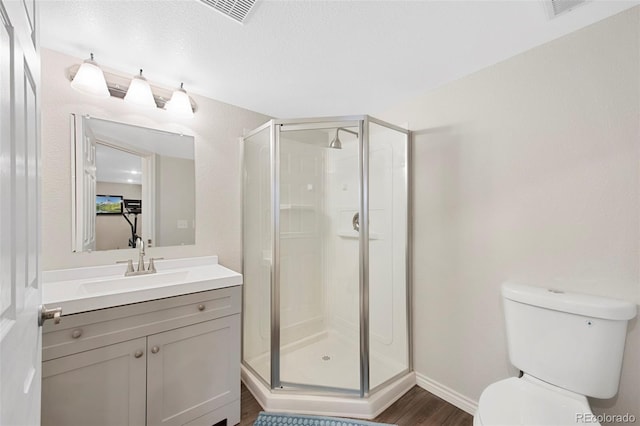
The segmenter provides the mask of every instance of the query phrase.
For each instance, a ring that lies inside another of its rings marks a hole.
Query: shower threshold
[[[247,366],[241,365],[241,375],[242,381],[265,411],[346,417],[365,419],[370,420],[377,416],[413,387],[416,383],[415,373],[411,371],[387,383],[365,398],[361,398],[354,396],[333,396],[308,394],[305,390],[279,391],[272,392]]]

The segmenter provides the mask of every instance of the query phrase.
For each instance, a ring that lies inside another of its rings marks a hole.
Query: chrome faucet
[[[144,243],[143,241],[139,236],[136,241],[136,245],[139,249],[139,257],[137,269],[137,272],[145,272],[144,257],[146,253],[145,252]]]
[[[164,258],[151,258],[149,261],[148,267],[149,268],[145,269],[144,258],[145,254],[145,249],[143,240],[139,236],[136,241],[136,246],[139,250],[139,256],[137,270],[134,270],[133,263],[131,259],[124,261],[118,261],[115,263],[127,263],[127,269],[125,272],[125,277],[130,276],[134,276],[139,275],[156,273],[157,271],[155,267],[154,261],[162,259]]]

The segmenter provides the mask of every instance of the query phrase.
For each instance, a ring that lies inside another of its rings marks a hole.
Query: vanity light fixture
[[[90,59],[85,60],[81,65],[71,83],[72,88],[80,92],[100,97],[109,97],[110,95],[103,71],[94,60],[94,54],[90,53]]]
[[[184,88],[184,83],[181,83],[179,88],[174,91],[172,95],[170,100],[165,104],[165,109],[171,113],[180,116],[191,118],[194,114],[189,96]]]
[[[140,69],[139,75],[134,76],[124,97],[124,101],[134,104],[146,107],[155,107],[157,106],[150,86],[146,79],[142,74],[142,69]]]
[[[197,110],[197,105],[184,89],[182,83],[180,88],[176,90],[171,90],[163,87],[152,85],[142,76],[142,71],[131,79],[121,75],[112,73],[108,71],[104,72],[93,60],[93,55],[81,65],[74,65],[68,68],[67,75],[72,87],[82,92],[103,97],[113,97],[126,100],[128,103],[168,110],[170,114],[183,117],[192,117]],[[99,80],[99,83],[87,83],[87,81]]]

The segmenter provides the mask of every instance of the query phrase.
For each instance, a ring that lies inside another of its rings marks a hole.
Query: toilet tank
[[[617,393],[619,382],[628,320],[636,316],[636,305],[625,301],[510,283],[505,283],[502,287],[509,357],[513,365],[526,373],[546,382],[579,394],[600,398],[611,398]]]

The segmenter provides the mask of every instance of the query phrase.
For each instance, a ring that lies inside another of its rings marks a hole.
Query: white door
[[[4,426],[21,425],[36,425],[40,424],[41,334],[38,324],[39,306],[41,302],[39,253],[40,235],[39,196],[39,96],[40,64],[36,29],[37,17],[35,0],[0,0],[0,230],[0,424]]]

